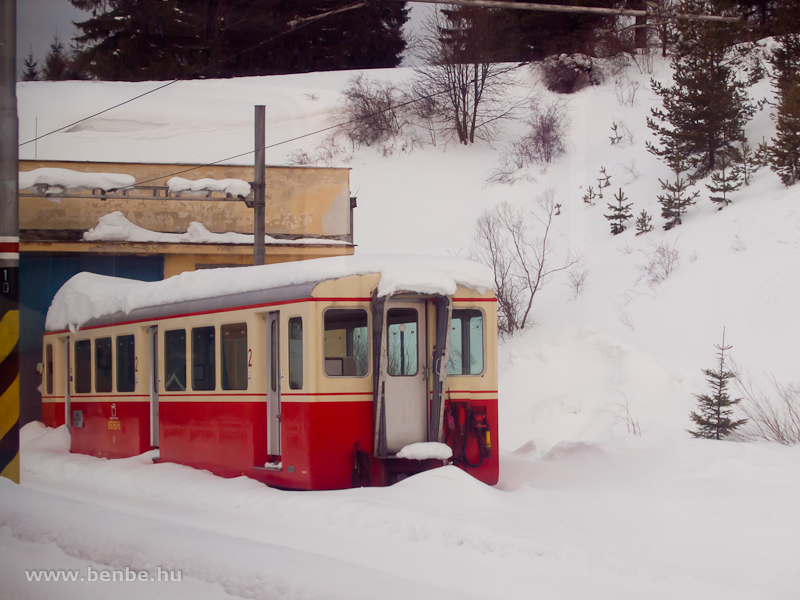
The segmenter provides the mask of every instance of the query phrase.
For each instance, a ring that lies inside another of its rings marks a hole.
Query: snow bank
[[[491,288],[492,279],[490,270],[480,263],[447,257],[396,256],[387,255],[337,257],[289,263],[186,272],[163,281],[143,282],[88,273],[79,273],[66,282],[55,296],[46,318],[46,330],[77,329],[91,319],[145,307],[171,304],[184,301],[218,297],[223,295],[256,291],[368,273],[379,273],[381,277],[378,289],[379,295],[388,295],[398,291],[447,294],[454,294],[458,284],[482,293]]]
[[[20,190],[36,188],[48,195],[59,194],[69,191],[100,189],[104,191],[109,191],[123,189],[135,185],[135,178],[130,175],[114,173],[88,173],[59,168],[41,168],[26,172],[19,172],[19,186]]]
[[[189,193],[216,192],[220,192],[243,198],[248,196],[251,192],[250,184],[243,180],[237,179],[225,179],[219,180],[207,178],[196,180],[190,180],[178,177],[173,177],[166,182],[170,193],[191,192]]]

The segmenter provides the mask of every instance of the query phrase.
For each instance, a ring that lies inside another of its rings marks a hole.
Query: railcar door
[[[427,440],[428,415],[427,372],[427,343],[425,310],[426,304],[424,300],[397,300],[387,302],[386,321],[386,366],[384,395],[385,409],[386,449],[392,454],[398,452],[406,445]]]
[[[267,317],[267,433],[268,455],[273,456],[280,456],[281,452],[280,409],[280,389],[281,383],[279,335],[280,331],[279,312],[270,312]]]
[[[153,448],[159,447],[159,406],[158,383],[158,331],[158,326],[151,326],[149,331],[150,365],[150,420],[151,444]]]

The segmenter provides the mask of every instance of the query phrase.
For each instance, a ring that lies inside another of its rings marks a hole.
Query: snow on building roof
[[[19,188],[22,190],[35,188],[48,195],[59,194],[69,191],[100,189],[106,191],[127,188],[135,185],[135,178],[131,175],[115,173],[89,173],[60,168],[40,168],[25,172],[19,172]]]
[[[240,179],[231,179],[231,178],[219,180],[208,178],[204,178],[196,180],[190,180],[178,177],[172,177],[166,182],[170,193],[178,193],[183,192],[196,193],[212,191],[225,193],[243,198],[247,197],[251,192],[251,187],[249,183]]]
[[[329,280],[347,276],[374,273],[380,273],[379,296],[402,291],[430,294],[454,294],[458,284],[482,294],[492,287],[492,273],[485,265],[464,259],[399,255],[337,257],[276,264],[186,272],[162,281],[144,282],[83,272],[76,275],[66,282],[56,294],[47,315],[45,326],[47,331],[76,330],[91,320],[121,313],[127,314],[136,309],[211,298]]]
[[[87,241],[107,241],[145,243],[177,243],[200,244],[234,244],[253,245],[255,235],[232,232],[218,233],[211,232],[200,222],[191,222],[185,233],[167,233],[154,231],[140,227],[130,222],[121,211],[116,211],[100,217],[97,227],[90,229],[84,233],[83,239]],[[265,244],[324,245],[346,245],[350,242],[323,238],[280,239],[265,235]]]

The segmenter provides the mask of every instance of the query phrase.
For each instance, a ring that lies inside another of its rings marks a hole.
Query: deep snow
[[[26,584],[24,568],[179,568],[187,579],[179,584],[115,584],[113,593],[124,596],[290,598],[395,596],[401,598],[793,598],[800,596],[800,518],[794,504],[800,493],[799,449],[768,444],[692,440],[687,431],[695,394],[707,391],[701,368],[712,368],[724,326],[739,371],[763,383],[770,372],[782,383],[797,382],[798,297],[800,256],[800,187],[787,188],[766,168],[720,212],[705,191],[679,227],[663,232],[656,195],[669,169],[645,151],[645,117],[656,99],[648,87],[649,76],[632,66],[618,73],[607,67],[606,84],[567,97],[570,124],[567,154],[546,169],[534,168],[512,186],[486,184],[501,149],[521,129],[515,125],[491,145],[412,148],[400,141],[385,149],[349,149],[339,158],[349,158],[352,191],[359,199],[355,227],[356,255],[377,253],[467,256],[477,216],[503,199],[533,210],[536,198],[552,188],[562,213],[554,219],[554,262],[573,252],[583,257],[576,273],[586,272],[585,289],[578,295],[566,276],[554,277],[535,299],[533,327],[500,346],[500,485],[489,489],[452,467],[422,474],[390,488],[316,493],[279,492],[244,479],[223,480],[180,466],[149,463],[148,457],[111,461],[67,454],[64,430],[24,429],[22,486],[0,482],[1,591],[14,598],[108,597],[111,584]],[[263,78],[183,82],[38,142],[37,157],[81,160],[203,162],[246,153],[252,144],[253,104],[267,105],[269,146],[326,127],[350,73],[321,73]],[[20,141],[31,139],[37,115],[40,130],[65,124],[158,85],[153,83],[60,82],[19,84]],[[647,209],[657,230],[643,236],[610,234],[606,204],[621,186],[636,215]],[[648,281],[645,265],[657,246],[664,244],[680,253],[673,272],[660,284]],[[268,148],[267,162],[280,165],[298,147],[313,153],[323,134]],[[612,175],[606,198],[589,207],[581,198],[603,167]],[[536,72],[520,69],[517,95],[538,94],[545,104],[555,98],[537,83]],[[773,125],[765,109],[747,127],[751,146],[772,135]],[[403,81],[409,70],[368,72],[369,77]],[[614,121],[631,133],[618,145],[609,144]],[[654,78],[668,83],[670,69],[657,61]],[[770,94],[766,80],[751,90],[755,100]],[[22,158],[34,158],[33,143],[21,147]]]

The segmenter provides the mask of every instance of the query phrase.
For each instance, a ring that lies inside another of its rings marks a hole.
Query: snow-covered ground
[[[408,147],[399,141],[386,151],[367,148],[345,151],[357,204],[355,229],[356,253],[468,255],[477,216],[505,199],[528,210],[550,188],[563,208],[554,221],[553,260],[579,252],[586,285],[579,295],[565,274],[553,278],[534,301],[534,326],[503,344],[500,353],[500,422],[501,482],[489,489],[452,467],[422,474],[390,488],[308,493],[278,492],[246,479],[224,480],[177,465],[151,464],[147,456],[115,462],[67,454],[66,432],[29,425],[24,431],[21,487],[0,480],[0,596],[12,598],[141,598],[357,598],[361,597],[432,598],[799,598],[800,449],[770,444],[692,440],[687,431],[695,394],[708,391],[701,368],[713,368],[723,329],[739,371],[764,387],[770,373],[782,384],[798,383],[796,341],[799,337],[800,187],[786,188],[765,168],[719,212],[705,189],[680,226],[664,233],[656,196],[669,169],[644,150],[651,136],[644,119],[656,99],[649,89],[649,76],[632,67],[618,73],[608,70],[606,84],[567,97],[570,124],[567,154],[545,169],[535,168],[513,186],[485,183],[504,145],[522,130],[516,125],[495,142],[471,147]],[[179,83],[21,149],[22,158],[123,161],[208,162],[247,152],[252,145],[253,104],[267,105],[267,163],[280,164],[297,148],[312,153],[325,134],[279,143],[330,126],[331,112],[351,73],[318,74]],[[19,85],[20,141],[48,128],[56,128],[160,85],[153,83],[58,82]],[[84,578],[91,569],[180,570],[182,582],[28,583],[25,569],[74,569]],[[622,235],[610,235],[606,204],[621,186],[637,214],[653,214],[654,232],[635,237],[632,220]],[[646,264],[659,245],[679,254],[670,277],[658,284],[648,281]],[[747,129],[752,147],[774,132],[767,110],[758,113]],[[520,69],[518,94],[537,93],[545,104],[553,99],[529,70]],[[602,166],[612,177],[604,198],[591,207],[581,200],[589,185],[596,187]],[[403,81],[409,70],[369,72],[369,77]],[[617,145],[608,140],[615,122],[630,133]],[[767,81],[752,89],[754,100],[770,95]],[[657,63],[654,78],[669,82],[669,68]]]

